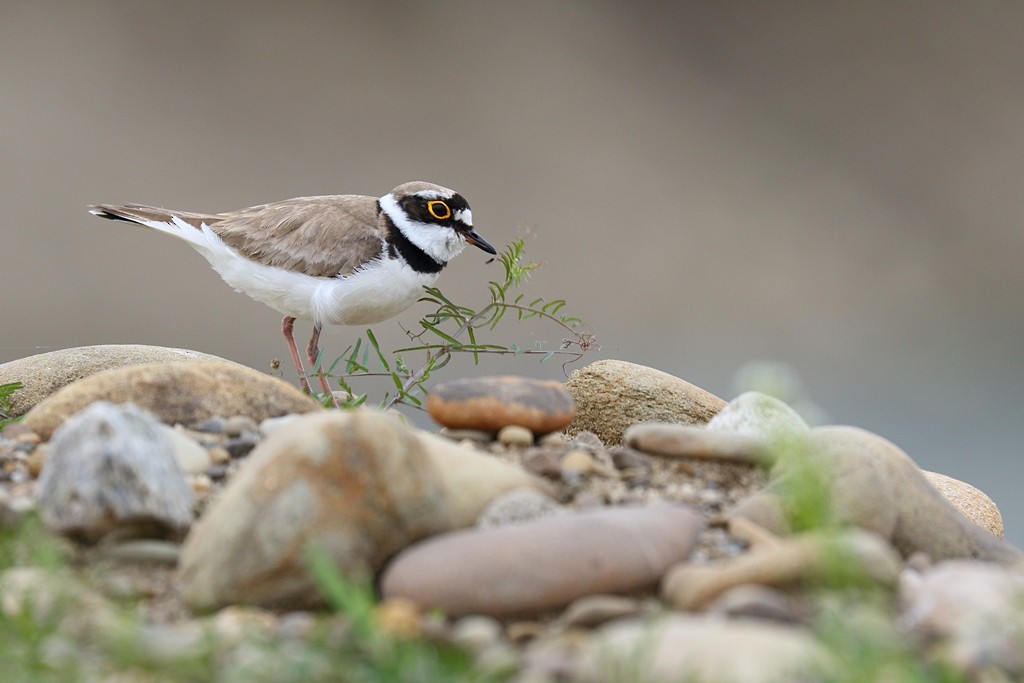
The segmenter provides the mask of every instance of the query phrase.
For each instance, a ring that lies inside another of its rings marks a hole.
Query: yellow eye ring
[[[427,205],[428,210],[433,217],[438,220],[446,220],[450,218],[452,214],[450,207],[444,201],[433,200],[435,201],[429,201]]]

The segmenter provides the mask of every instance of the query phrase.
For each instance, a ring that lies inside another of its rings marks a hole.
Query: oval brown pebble
[[[474,429],[494,432],[510,425],[518,425],[529,429],[536,434],[544,434],[559,430],[571,423],[576,413],[575,401],[564,385],[556,381],[531,379],[513,376],[498,376],[454,380],[438,385],[427,398],[426,406],[433,419],[443,426],[456,429]]]

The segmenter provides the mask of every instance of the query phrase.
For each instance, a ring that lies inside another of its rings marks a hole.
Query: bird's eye
[[[438,220],[446,220],[450,218],[452,214],[450,207],[444,201],[433,200],[435,201],[429,201],[427,205],[428,210],[433,217]]]

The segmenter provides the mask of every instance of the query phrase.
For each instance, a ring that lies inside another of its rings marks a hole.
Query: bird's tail
[[[205,214],[177,211],[137,204],[112,205],[108,204],[99,204],[88,207],[91,214],[104,218],[138,224],[164,232],[193,243],[199,238],[204,225],[210,226],[224,218],[215,214]]]

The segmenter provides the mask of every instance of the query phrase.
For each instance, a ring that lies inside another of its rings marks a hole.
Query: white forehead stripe
[[[454,191],[449,190],[445,191],[429,190],[424,190],[412,194],[425,199],[446,199],[451,197],[455,194]]]
[[[473,226],[472,214],[471,210],[467,208],[456,211],[454,215],[455,219],[469,226]]]

